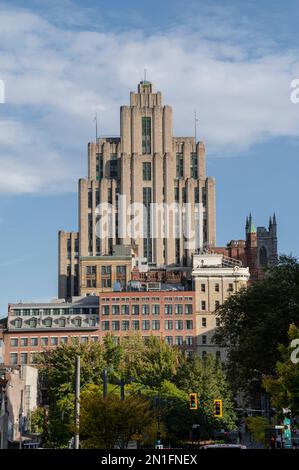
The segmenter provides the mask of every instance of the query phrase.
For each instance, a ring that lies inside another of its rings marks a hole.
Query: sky
[[[197,137],[205,142],[207,158],[207,174],[216,178],[217,190],[217,245],[225,245],[230,239],[243,239],[245,219],[250,211],[257,226],[267,226],[271,214],[275,211],[277,216],[280,253],[299,255],[298,241],[299,223],[297,215],[299,162],[299,105],[291,102],[291,81],[299,77],[299,4],[297,0],[287,0],[283,2],[239,0],[131,1],[102,0],[0,1],[0,79],[5,85],[5,103],[0,103],[0,316],[6,315],[8,302],[48,300],[57,296],[57,230],[77,230],[77,181],[87,174],[87,143],[95,138],[94,113],[99,112],[99,130],[101,135],[119,135],[119,106],[129,103],[129,92],[135,90],[146,69],[148,78],[163,95],[163,102],[174,107],[174,135],[193,135],[195,109],[199,117]]]

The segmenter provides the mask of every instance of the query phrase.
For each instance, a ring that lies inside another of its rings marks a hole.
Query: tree
[[[40,354],[38,360],[43,387],[47,389],[49,406],[48,447],[56,447],[67,446],[74,431],[74,380],[75,358],[78,353],[81,357],[81,406],[85,406],[82,396],[93,402],[102,394],[102,370],[108,368],[109,382],[108,390],[109,400],[97,411],[108,416],[108,405],[117,423],[122,409],[122,419],[131,422],[130,411],[135,406],[134,401],[136,397],[136,407],[144,407],[143,416],[148,416],[146,404],[153,410],[155,421],[149,420],[143,442],[151,442],[159,425],[162,435],[173,443],[180,442],[188,439],[193,424],[201,423],[203,428],[211,430],[218,426],[234,427],[235,418],[230,390],[221,364],[214,358],[209,356],[204,361],[198,358],[188,359],[184,352],[170,346],[159,338],[149,337],[146,342],[139,336],[129,336],[119,344],[115,343],[112,336],[108,335],[101,344],[94,343],[89,345],[66,345]],[[86,431],[88,419],[92,419],[91,408],[86,408],[85,425],[85,446],[112,444],[107,432],[104,439],[102,430],[98,421],[93,421],[94,433],[91,437]],[[188,399],[190,391],[196,391],[205,405],[201,406],[197,413],[191,412],[188,405]],[[213,418],[213,399],[223,399],[224,416],[221,422]],[[126,383],[125,404],[120,402],[120,378]],[[126,442],[125,433],[123,433],[122,442]],[[139,425],[145,427],[145,421]],[[157,408],[157,397],[160,401]],[[130,408],[130,400],[133,404]],[[87,396],[87,392],[92,394]]]
[[[112,449],[117,445],[121,448],[127,448],[129,442],[134,434],[139,433],[147,434],[148,429],[150,429],[155,420],[154,414],[151,408],[151,403],[145,397],[139,396],[130,396],[122,402],[117,394],[109,394],[105,400],[102,396],[102,392],[99,387],[93,386],[85,389],[81,395],[80,439],[83,448],[99,448]]]
[[[275,376],[265,376],[263,379],[263,386],[268,393],[270,394],[272,403],[280,412],[284,408],[290,408],[293,416],[299,415],[299,362],[295,363],[291,361],[291,356],[294,350],[292,346],[292,340],[299,340],[299,329],[295,324],[291,324],[288,331],[289,342],[288,346],[282,345],[277,346],[281,356],[276,365],[276,372]]]
[[[261,444],[266,445],[267,441],[266,436],[266,430],[270,428],[271,427],[267,419],[263,417],[259,416],[255,416],[257,417],[247,417],[246,419],[246,423],[253,439],[255,441]]]
[[[218,345],[228,348],[228,374],[235,389],[249,390],[253,393],[261,390],[262,374],[274,374],[276,362],[279,358],[278,343],[286,345],[288,341],[287,330],[290,323],[299,324],[299,264],[296,258],[281,256],[277,266],[271,268],[267,273],[265,279],[229,297],[223,305],[218,308],[217,315],[221,323],[214,336],[214,340]]]

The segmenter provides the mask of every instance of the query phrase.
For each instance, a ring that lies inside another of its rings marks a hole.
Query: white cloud
[[[6,86],[6,104],[0,105],[0,192],[54,192],[75,190],[77,178],[86,175],[86,144],[94,137],[93,118],[95,110],[101,110],[100,127],[103,134],[119,134],[119,106],[128,102],[130,91],[135,89],[146,68],[155,88],[163,92],[164,102],[174,106],[174,132],[179,135],[193,135],[193,112],[196,108],[200,117],[198,137],[206,141],[207,152],[211,155],[234,155],[246,150],[256,143],[266,139],[282,136],[298,138],[299,134],[299,108],[290,102],[290,81],[299,76],[299,58],[295,51],[280,51],[268,41],[262,41],[245,23],[241,33],[236,33],[229,18],[221,16],[186,19],[186,24],[163,31],[146,34],[140,30],[125,32],[73,29],[52,24],[42,17],[27,10],[1,8],[0,23],[0,40],[1,44],[0,75]]]

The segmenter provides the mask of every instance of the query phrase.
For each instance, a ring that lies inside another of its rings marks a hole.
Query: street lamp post
[[[75,436],[74,447],[75,449],[79,449],[80,442],[79,437],[80,415],[80,355],[76,356],[75,371]]]

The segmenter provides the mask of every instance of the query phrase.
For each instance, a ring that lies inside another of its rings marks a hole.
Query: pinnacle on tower
[[[272,226],[272,217],[270,216],[269,222],[269,226],[268,230],[270,230]]]
[[[249,222],[248,229],[247,233],[249,234],[256,233],[256,229],[254,224],[253,221],[251,213],[250,212],[249,218]]]
[[[246,220],[245,231],[247,235],[248,232],[249,224],[249,220],[247,215]]]

